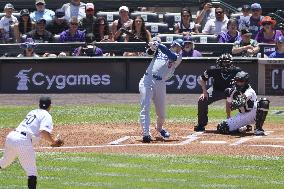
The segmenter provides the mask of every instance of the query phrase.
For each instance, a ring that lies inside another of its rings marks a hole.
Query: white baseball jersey
[[[2,169],[8,166],[18,157],[21,164],[27,175],[28,176],[37,176],[37,173],[35,152],[33,148],[32,139],[34,137],[40,137],[40,131],[43,130],[51,133],[53,126],[52,118],[48,111],[41,109],[36,109],[29,112],[26,117],[19,125],[15,130],[9,133],[6,139],[4,153],[3,157],[0,160],[0,165]]]
[[[0,23],[0,29],[3,29],[5,33],[4,36],[5,34],[4,38],[9,38],[10,26],[16,23],[18,23],[18,21],[16,17],[12,15],[10,16],[12,17],[7,18],[9,17],[4,16],[1,18]]]
[[[229,127],[229,131],[234,131],[244,126],[255,123],[256,112],[257,108],[257,96],[254,90],[250,87],[245,91],[244,95],[246,96],[246,102],[244,106],[239,108],[239,113],[235,116],[228,119],[227,118],[227,123]],[[232,97],[228,97],[227,100],[228,102],[232,102]]]
[[[140,103],[141,107],[140,118],[140,123],[142,127],[144,136],[150,135],[150,108],[152,98],[155,107],[157,118],[156,128],[161,129],[165,119],[165,110],[166,88],[166,80],[173,76],[175,70],[182,61],[182,51],[178,54],[170,51],[164,45],[160,45],[155,55],[147,69],[145,74],[140,81],[139,85],[139,89],[141,98]],[[176,61],[170,60],[167,54],[164,54],[160,48],[163,48],[164,52],[168,52],[171,57],[174,53],[176,57]]]
[[[182,52],[181,52],[178,54],[175,53],[177,57],[177,59],[176,61],[170,60],[166,54],[162,53],[160,49],[156,50],[158,51],[157,55],[155,56],[148,67],[146,72],[151,75],[155,75],[161,77],[164,82],[172,77],[175,70],[181,62],[182,60]]]

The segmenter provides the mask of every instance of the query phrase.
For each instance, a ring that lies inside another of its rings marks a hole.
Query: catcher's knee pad
[[[36,189],[37,181],[37,176],[29,176],[28,179],[28,189]]]
[[[266,118],[267,114],[268,114],[269,106],[270,101],[269,100],[265,98],[261,98],[258,102],[257,106],[256,119],[256,129],[262,129],[262,127]]]
[[[220,123],[217,125],[217,131],[222,134],[229,134],[230,132],[229,131],[229,127],[226,121],[224,121]]]

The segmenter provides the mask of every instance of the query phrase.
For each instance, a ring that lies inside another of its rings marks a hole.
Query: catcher
[[[227,134],[239,132],[243,132],[252,131],[252,127],[248,124],[255,124],[254,131],[255,135],[265,135],[263,128],[263,125],[267,115],[269,108],[269,101],[265,98],[261,98],[258,102],[256,93],[249,84],[249,74],[243,71],[236,73],[234,81],[234,87],[226,89],[227,102],[229,103],[231,110],[239,110],[238,114],[218,124],[217,129],[218,133]]]
[[[46,140],[50,143],[52,147],[58,147],[63,145],[63,140],[59,139],[53,138],[51,134],[53,127],[52,116],[48,113],[51,108],[51,99],[48,97],[41,97],[39,101],[39,109],[36,109],[29,112],[26,117],[15,130],[11,131],[6,138],[5,147],[3,156],[0,160],[0,169],[8,166],[18,157],[21,165],[25,171],[28,178],[28,189],[36,189],[37,181],[37,172],[35,152],[33,148],[32,142],[36,139],[42,138]]]
[[[194,131],[198,132],[205,131],[205,127],[208,122],[208,105],[219,100],[226,99],[225,92],[225,88],[231,87],[232,81],[237,73],[242,70],[240,68],[233,65],[232,58],[231,54],[223,54],[216,60],[217,66],[212,66],[208,69],[198,78],[198,82],[202,89],[202,93],[199,98],[198,103],[198,124],[194,127]],[[207,91],[206,87],[206,83],[211,76],[213,79],[213,84]],[[226,108],[227,118],[231,117],[228,105],[226,103]]]

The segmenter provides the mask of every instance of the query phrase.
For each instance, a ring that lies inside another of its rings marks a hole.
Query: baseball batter
[[[249,128],[249,124],[255,124],[255,135],[265,135],[263,128],[264,122],[269,109],[269,101],[262,97],[258,102],[256,93],[249,84],[249,74],[243,71],[236,73],[234,81],[234,87],[226,89],[226,95],[228,104],[229,103],[231,110],[239,110],[238,114],[218,124],[217,129],[220,133],[226,134],[238,132],[244,132],[249,131],[253,128]]]
[[[141,98],[140,105],[141,103],[140,122],[143,132],[143,142],[148,143],[152,140],[150,132],[150,110],[151,100],[152,98],[154,103],[157,117],[156,130],[160,133],[163,138],[170,138],[170,133],[163,128],[163,124],[165,120],[165,108],[166,86],[166,80],[172,77],[175,70],[182,61],[182,49],[184,44],[182,39],[177,39],[172,42],[170,50],[165,46],[157,41],[149,42],[150,50],[154,55],[154,56],[144,75],[140,81],[139,88]]]
[[[37,173],[35,152],[33,148],[32,141],[38,138],[42,138],[50,142],[52,147],[57,147],[63,145],[63,141],[59,139],[54,139],[51,134],[53,127],[52,117],[49,113],[51,106],[51,99],[48,97],[41,97],[39,101],[39,109],[36,109],[29,112],[25,118],[19,125],[16,129],[12,131],[7,135],[5,143],[4,155],[0,160],[0,168],[5,168],[8,166],[18,157],[21,165],[26,173],[28,177],[28,189],[35,189],[37,184]]]

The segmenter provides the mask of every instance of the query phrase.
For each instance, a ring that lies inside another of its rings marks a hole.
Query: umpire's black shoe
[[[200,125],[196,125],[195,127],[194,125],[194,131],[198,132],[202,132],[205,131],[205,126]]]
[[[146,135],[148,136],[143,136],[143,143],[150,143],[152,140],[150,135]]]

